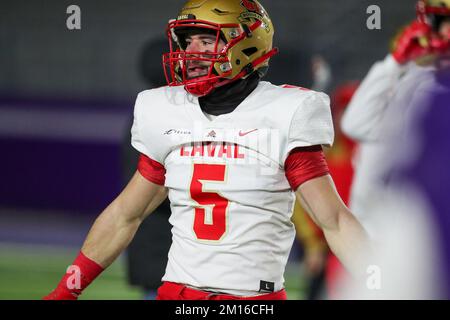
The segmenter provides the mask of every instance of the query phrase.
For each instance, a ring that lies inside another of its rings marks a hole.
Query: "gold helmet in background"
[[[269,59],[279,51],[272,47],[273,42],[274,28],[271,20],[266,11],[258,1],[254,0],[190,0],[183,7],[176,20],[172,20],[168,25],[167,31],[170,47],[170,52],[163,55],[164,69],[169,86],[184,85],[186,90],[192,94],[199,96],[207,95],[216,88],[246,77],[254,72],[258,72],[262,76],[267,72]],[[187,52],[185,39],[186,32],[206,32],[216,35],[215,52]],[[210,68],[207,75],[188,80],[186,67],[189,61],[210,62]],[[221,51],[217,50],[220,39],[225,42],[225,46]]]
[[[416,5],[416,10],[417,20],[414,22],[404,26],[399,30],[390,43],[391,52],[395,51],[399,41],[404,32],[416,23],[418,27],[421,23],[424,27],[421,29],[423,34],[418,35],[416,39],[419,46],[425,50],[422,55],[413,60],[417,63],[416,64],[424,66],[433,64],[440,59],[443,55],[447,56],[450,48],[450,34],[447,35],[448,28],[441,30],[442,22],[450,20],[450,0],[419,0]],[[426,26],[429,31],[424,31]]]
[[[424,22],[428,24],[432,27],[436,29],[440,18],[448,16],[450,17],[450,0],[419,0],[416,7],[418,21]]]

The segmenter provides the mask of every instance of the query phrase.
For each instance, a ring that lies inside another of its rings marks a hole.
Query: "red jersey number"
[[[194,164],[194,170],[190,188],[191,198],[199,204],[199,207],[195,207],[194,231],[198,239],[203,240],[211,240],[215,241],[220,240],[226,231],[227,225],[227,210],[229,201],[216,192],[206,191],[203,190],[203,181],[225,182],[226,167],[225,165],[215,164]],[[212,217],[206,221],[206,207],[212,208]]]

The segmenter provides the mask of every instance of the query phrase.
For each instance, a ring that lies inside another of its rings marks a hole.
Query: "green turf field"
[[[0,244],[0,299],[39,299],[51,291],[60,279],[65,269],[73,260],[78,251],[78,248],[65,248],[23,245]],[[82,299],[141,299],[142,295],[139,289],[131,287],[127,283],[123,258],[120,258],[83,292]],[[289,264],[286,273],[286,287],[289,299],[302,299],[301,279],[298,264]]]

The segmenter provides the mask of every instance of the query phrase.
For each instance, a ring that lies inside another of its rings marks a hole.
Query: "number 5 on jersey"
[[[203,190],[203,181],[220,182],[225,182],[226,167],[225,165],[217,164],[194,164],[194,169],[192,179],[190,186],[190,192],[191,198],[199,204],[199,207],[195,207],[194,232],[199,240],[209,240],[218,241],[225,234],[227,226],[227,210],[229,201],[216,192],[208,191]],[[212,208],[212,221],[207,223],[206,220],[206,207]]]

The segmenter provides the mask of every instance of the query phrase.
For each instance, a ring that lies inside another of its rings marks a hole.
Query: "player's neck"
[[[199,98],[199,101],[202,111],[208,114],[218,116],[216,115],[226,114],[234,111],[239,104],[244,101],[246,97],[252,93],[254,89],[258,86],[261,77],[255,72],[246,79],[242,79],[216,89],[212,93],[207,96]]]

